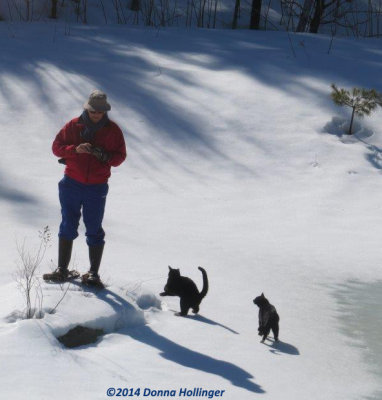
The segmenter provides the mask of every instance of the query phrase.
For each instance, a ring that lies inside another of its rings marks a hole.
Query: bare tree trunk
[[[355,107],[353,107],[352,113],[351,120],[348,132],[348,135],[351,135],[352,133],[352,129],[354,117],[355,111]]]
[[[310,33],[317,33],[319,28],[324,9],[324,0],[316,0],[315,4],[315,8],[314,15],[310,24]]]
[[[107,17],[104,5],[102,0],[100,0],[101,6],[103,13],[106,25],[108,23],[107,18]]]
[[[206,0],[200,0],[199,3],[199,10],[198,27],[204,27],[204,16],[205,12]]]
[[[371,0],[369,0],[368,3],[368,21],[369,25],[368,34],[370,37],[373,36],[373,4]]]
[[[191,26],[192,14],[192,8],[191,1],[189,0],[187,0],[186,17],[186,27],[187,27]]]
[[[307,24],[308,24],[309,17],[311,10],[312,9],[314,0],[304,0],[304,2],[297,27],[296,32],[305,32]]]
[[[135,11],[139,11],[140,9],[140,0],[132,0],[130,8],[130,10]]]
[[[250,29],[259,29],[260,22],[261,8],[262,4],[262,0],[253,0],[252,3],[251,16],[250,25]]]
[[[214,12],[213,27],[215,30],[216,26],[217,15],[218,1],[220,0],[215,0]]]
[[[267,30],[268,20],[269,13],[271,8],[271,4],[272,0],[269,0],[267,8],[265,12],[264,21],[264,30]]]
[[[233,19],[232,25],[232,29],[236,29],[240,11],[240,0],[235,0],[235,7]]]
[[[55,19],[57,18],[57,6],[58,0],[51,0],[51,13],[50,18]]]
[[[86,25],[87,23],[87,0],[83,0],[83,16],[84,14],[83,21]]]
[[[30,0],[25,0],[26,6],[26,21],[29,21],[30,17]]]

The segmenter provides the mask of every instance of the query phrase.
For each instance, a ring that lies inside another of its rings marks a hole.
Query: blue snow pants
[[[104,244],[105,233],[102,227],[107,194],[108,194],[108,183],[101,184],[85,185],[65,175],[63,179],[59,182],[59,196],[61,207],[62,220],[59,230],[59,236],[69,240],[74,240],[78,235],[78,228],[82,209],[83,219],[86,230],[86,241],[89,246],[98,246]]]

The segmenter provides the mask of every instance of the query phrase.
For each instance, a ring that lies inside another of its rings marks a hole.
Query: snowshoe
[[[82,276],[82,283],[88,286],[93,287],[100,289],[102,289],[105,287],[104,286],[98,274],[91,271],[90,271],[83,275]]]
[[[80,275],[78,271],[74,270],[70,270],[57,268],[54,272],[45,274],[43,275],[43,279],[44,281],[48,281],[56,283],[62,283],[70,281],[79,277]]]

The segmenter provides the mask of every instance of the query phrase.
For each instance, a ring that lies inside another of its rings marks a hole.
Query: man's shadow
[[[253,382],[253,375],[241,368],[227,361],[216,359],[210,356],[189,349],[172,341],[167,338],[160,335],[154,331],[147,325],[136,327],[121,327],[118,333],[127,335],[140,342],[153,347],[159,350],[162,357],[177,364],[190,368],[219,376],[229,381],[234,385],[255,393],[265,393],[261,386]],[[135,309],[130,303],[120,296],[107,288],[100,290],[84,287],[84,292],[93,292],[97,297],[110,305],[120,315],[133,313]],[[203,322],[210,323],[214,322],[200,316],[199,320]],[[229,328],[225,327],[235,333],[237,333]]]

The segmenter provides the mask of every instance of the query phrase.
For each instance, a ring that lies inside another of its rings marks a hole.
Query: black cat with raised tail
[[[169,268],[168,279],[163,291],[160,296],[180,296],[180,312],[176,315],[186,316],[191,307],[193,313],[198,313],[200,304],[202,300],[206,295],[208,291],[208,279],[206,271],[201,267],[197,268],[202,272],[203,280],[203,287],[200,293],[195,283],[188,277],[181,276],[179,269]]]

